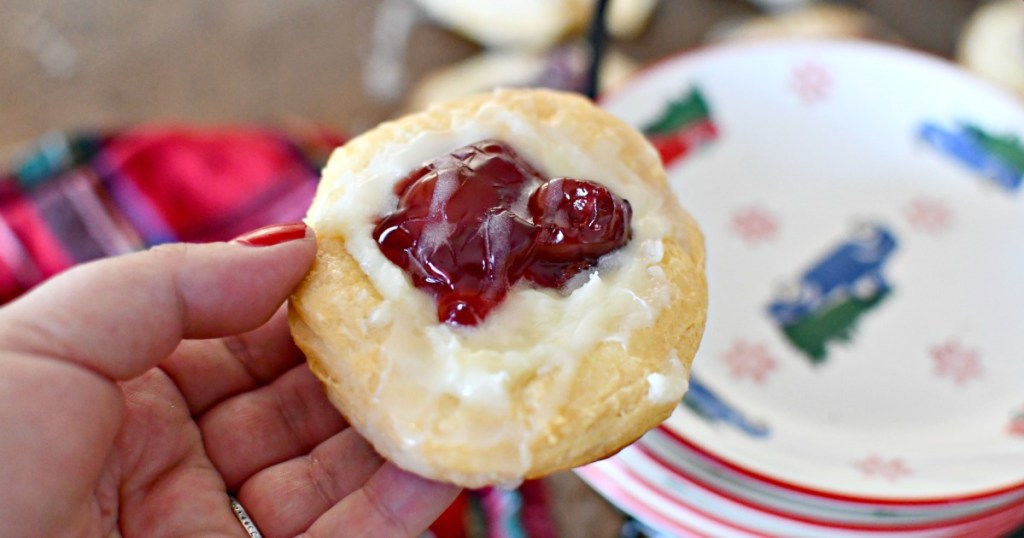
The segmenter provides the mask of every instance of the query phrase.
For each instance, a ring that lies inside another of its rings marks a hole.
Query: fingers
[[[291,338],[287,325],[287,308],[282,306],[267,323],[250,332],[213,340],[185,340],[160,366],[175,383],[187,402],[192,415],[200,415],[214,405],[231,397],[265,385],[293,367],[303,362],[304,357]]]
[[[327,398],[319,382],[303,364],[295,367],[267,386],[229,399],[211,409],[198,420],[210,459],[221,473],[229,490],[235,490],[247,479],[258,471],[272,465],[307,453],[319,444],[344,428],[346,423]]]
[[[385,462],[355,430],[348,428],[325,396],[318,381],[303,365],[294,368],[266,387],[230,399],[212,408],[200,421],[208,455],[223,476],[229,490],[239,490],[238,497],[265,536],[294,536],[309,528],[312,536],[417,536],[438,517],[457,495],[458,488],[433,482],[408,474]]]
[[[316,447],[311,453],[268,468],[255,475],[242,486],[239,496],[263,534],[268,537],[299,535],[308,529],[306,536],[419,536],[442,513],[458,494],[459,488],[426,480],[407,473],[382,460],[365,440],[354,429],[348,428]]]
[[[261,471],[245,482],[239,492],[238,498],[246,507],[263,534],[268,537],[298,535],[335,504],[363,486],[384,462],[366,441],[354,429],[348,428],[330,438],[307,455],[298,457]]]
[[[363,487],[341,500],[312,524],[304,535],[313,538],[340,536],[361,537],[389,536],[414,538],[421,535],[432,522],[436,520],[461,491],[456,486],[430,481],[401,470],[390,463],[384,463]]]
[[[309,230],[305,237],[272,246],[259,247],[228,243],[196,245],[173,244],[143,252],[86,264],[60,275],[0,311],[0,341],[5,349],[74,362],[114,379],[125,379],[138,375],[167,356],[182,338],[211,338],[250,330],[267,321],[305,274],[315,255],[315,243]]]

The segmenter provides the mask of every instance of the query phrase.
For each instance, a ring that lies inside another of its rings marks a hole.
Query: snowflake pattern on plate
[[[894,482],[912,474],[911,470],[901,458],[892,458],[888,459],[876,454],[870,454],[865,459],[854,462],[855,467],[859,469],[864,476],[870,478],[881,478],[891,482]]]
[[[972,380],[980,377],[982,373],[981,359],[977,351],[965,347],[955,339],[951,339],[943,343],[932,347],[929,352],[935,364],[934,372],[937,377],[950,377],[957,387],[963,386]]]
[[[752,344],[742,340],[738,340],[732,346],[722,357],[728,367],[730,375],[735,379],[739,380],[748,378],[759,384],[763,383],[770,372],[777,368],[777,361],[763,343]]]
[[[808,61],[793,68],[790,79],[790,87],[805,106],[810,106],[822,102],[829,96],[833,83],[832,77],[823,67],[812,61]]]
[[[779,220],[775,214],[762,207],[756,206],[748,206],[735,211],[730,222],[731,230],[747,244],[752,246],[773,240],[777,237],[779,226]]]
[[[1011,415],[1007,428],[1007,432],[1011,435],[1024,437],[1024,405],[1022,405],[1014,410]]]
[[[935,236],[939,236],[949,231],[953,224],[953,213],[949,205],[941,200],[933,198],[921,197],[913,200],[907,207],[904,214],[911,227],[918,231]]]

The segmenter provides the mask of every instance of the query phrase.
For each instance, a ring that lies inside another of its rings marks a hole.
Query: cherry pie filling
[[[410,276],[414,285],[436,298],[438,321],[456,325],[475,326],[503,301],[512,287],[522,279],[544,288],[562,288],[572,277],[595,266],[599,258],[624,246],[631,239],[631,205],[598,183],[572,178],[546,179],[503,141],[487,140],[459,148],[417,169],[396,184],[397,208],[379,220],[372,234],[383,254]]]

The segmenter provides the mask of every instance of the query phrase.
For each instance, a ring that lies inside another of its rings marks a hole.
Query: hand
[[[173,245],[81,266],[54,279],[0,310],[0,527],[9,536],[246,536],[229,505],[227,492],[234,492],[265,536],[417,536],[453,499],[458,489],[410,475],[383,461],[331,406],[290,338],[282,304],[313,261],[316,243],[304,227],[291,226],[249,237],[248,244]]]

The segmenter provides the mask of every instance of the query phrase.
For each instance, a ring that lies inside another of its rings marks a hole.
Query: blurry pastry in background
[[[646,27],[659,0],[610,0],[608,16],[608,29],[612,36],[618,39],[630,39],[639,36]],[[595,2],[591,0],[588,4],[588,10],[592,10]]]
[[[805,8],[815,0],[747,0],[751,3],[765,11],[779,11],[784,10]]]
[[[446,101],[500,87],[535,87],[580,92],[584,90],[589,62],[589,52],[585,44],[560,46],[546,52],[499,51],[485,52],[456,64],[444,67],[426,75],[413,87],[408,96],[405,107],[407,111],[420,110],[433,103]],[[604,56],[600,74],[599,90],[604,91],[624,82],[638,67],[633,61],[615,51],[607,51]]]
[[[705,37],[705,41],[714,42],[767,39],[802,38],[856,38],[895,42],[903,41],[898,35],[879,20],[866,12],[847,6],[821,4],[781,11],[775,14],[728,21],[714,27]]]
[[[596,0],[414,0],[437,22],[486,47],[542,50],[583,31],[590,24]],[[610,2],[607,23],[610,34],[617,39],[628,39],[641,33],[659,0],[615,0]]]
[[[546,48],[560,41],[574,28],[586,23],[586,18],[580,6],[584,0],[415,0],[435,22],[485,46],[538,50]]]
[[[994,81],[1002,84],[1024,95],[1024,4],[1019,0],[1000,0],[985,4],[976,10],[968,20],[960,37],[956,57],[961,64]]]

